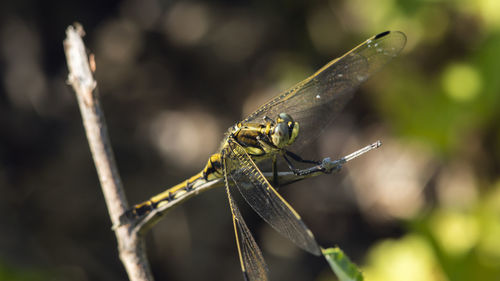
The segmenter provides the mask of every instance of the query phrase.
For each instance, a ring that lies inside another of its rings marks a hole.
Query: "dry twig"
[[[69,69],[68,82],[73,88],[76,94],[89,144],[104,195],[110,217],[113,225],[118,225],[119,217],[128,207],[121,180],[115,162],[108,135],[107,128],[96,90],[96,83],[92,74],[95,69],[95,62],[92,55],[89,61],[82,38],[84,34],[83,28],[78,24],[67,27],[64,48]],[[131,281],[152,281],[153,279],[148,261],[145,252],[144,241],[141,234],[127,226],[123,226],[115,228],[120,258],[125,268]]]

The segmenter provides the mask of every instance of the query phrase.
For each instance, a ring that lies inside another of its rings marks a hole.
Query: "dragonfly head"
[[[276,123],[273,130],[271,134],[271,138],[273,143],[276,147],[281,148],[292,144],[295,140],[298,135],[299,130],[299,126],[298,122],[294,122],[291,116],[286,113],[280,113],[276,119]]]

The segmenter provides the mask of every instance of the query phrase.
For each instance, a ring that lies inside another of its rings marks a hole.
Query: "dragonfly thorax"
[[[295,140],[298,135],[299,131],[299,126],[298,122],[295,122],[289,114],[285,113],[280,113],[277,118],[274,127],[270,133],[270,135],[272,142],[276,147],[281,148],[292,144]]]

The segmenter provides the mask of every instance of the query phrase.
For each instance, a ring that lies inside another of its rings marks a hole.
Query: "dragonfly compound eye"
[[[280,113],[276,121],[276,124],[272,133],[272,141],[274,145],[280,148],[284,147],[293,143],[298,134],[299,127],[297,122],[294,122],[290,115],[284,113]]]

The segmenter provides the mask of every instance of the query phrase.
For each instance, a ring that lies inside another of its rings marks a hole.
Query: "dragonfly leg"
[[[309,160],[301,158],[300,156],[290,151],[286,150],[285,151],[286,155],[291,157],[294,160],[298,162],[311,164],[320,165],[322,163],[321,161]]]
[[[274,155],[272,160],[272,164],[273,180],[273,186],[276,188],[274,189],[278,189],[279,185],[278,171],[277,166],[277,157],[278,156]]]
[[[322,162],[318,162],[318,164],[312,167],[304,169],[299,169],[293,166],[293,163],[285,156],[287,155],[283,155],[283,157],[287,163],[287,164],[289,168],[295,175],[300,176],[305,176],[314,173],[319,172],[328,173],[332,172],[325,167],[324,166]],[[313,162],[316,163],[314,161],[309,161],[311,162],[306,162],[309,163]]]
[[[300,175],[301,174],[301,170],[295,167],[294,166],[292,162],[285,156],[287,155],[283,155],[283,157],[285,160],[289,169],[296,175]]]

